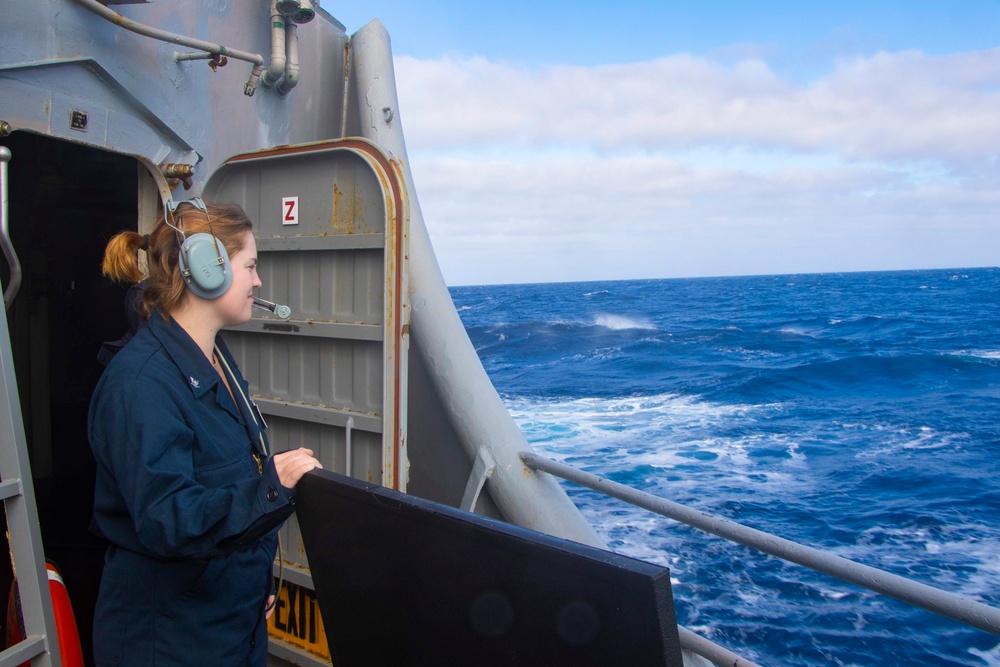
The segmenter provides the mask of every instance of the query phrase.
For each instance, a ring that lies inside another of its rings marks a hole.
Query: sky
[[[368,0],[362,3],[322,5],[352,33],[377,17],[391,37],[402,127],[420,206],[447,283],[460,285],[994,266],[1000,263],[1000,0],[837,2],[631,1]]]

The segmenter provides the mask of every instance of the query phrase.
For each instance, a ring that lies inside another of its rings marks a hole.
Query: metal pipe
[[[8,171],[7,167],[12,155],[11,151],[6,146],[0,146],[0,247],[10,267],[10,281],[3,294],[5,309],[9,308],[19,289],[22,277],[22,272],[20,263],[9,236],[8,217],[9,192],[8,185]]]
[[[277,10],[277,0],[271,0],[270,22],[271,28],[271,55],[269,63],[261,78],[261,83],[266,86],[275,86],[284,74],[286,66],[286,45],[285,41],[286,27],[285,16]]]
[[[345,467],[347,476],[351,476],[352,472],[352,455],[353,451],[352,444],[352,433],[354,426],[354,422],[353,417],[348,417],[345,428]]]
[[[298,47],[297,26],[293,23],[287,23],[286,28],[285,37],[284,41],[286,50],[285,67],[284,76],[278,85],[278,91],[280,95],[285,95],[289,92],[297,85],[299,78]]]
[[[310,0],[299,0],[300,7],[296,11],[291,14],[291,20],[297,24],[304,24],[313,20],[315,16],[315,11]]]
[[[344,55],[343,74],[343,81],[341,105],[341,122],[339,138],[345,138],[347,134],[348,104],[350,97],[351,68],[352,48],[351,37],[347,36],[343,51]]]
[[[917,582],[810,547],[763,532],[726,519],[713,516],[574,468],[530,452],[521,451],[520,456],[522,461],[531,468],[541,470],[732,541],[939,614],[996,635],[1000,635],[1000,610],[959,595]]]
[[[199,60],[210,60],[216,57],[216,55],[205,52],[175,52],[174,58],[176,62],[181,62]]]
[[[681,647],[718,665],[723,665],[727,667],[760,667],[759,665],[730,651],[682,626],[678,626],[678,632]]]
[[[300,9],[300,0],[277,0],[277,9],[281,14],[290,16]]]
[[[220,55],[252,63],[254,67],[250,77],[245,85],[244,92],[248,97],[253,95],[264,67],[264,61],[261,55],[235,49],[231,49],[222,45],[173,33],[148,26],[127,18],[105,6],[96,0],[76,0],[77,3],[106,20],[134,33],[210,53],[214,55]]]

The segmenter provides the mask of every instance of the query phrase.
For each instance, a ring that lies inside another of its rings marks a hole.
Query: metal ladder
[[[0,324],[0,498],[4,505],[11,558],[23,613],[25,639],[0,653],[0,667],[13,667],[29,660],[34,667],[47,667],[61,664],[53,609],[49,588],[41,535],[13,361],[13,356],[6,316]],[[7,231],[8,192],[7,167],[11,154],[7,147],[0,147],[0,194],[2,201],[0,228],[5,246],[10,246]]]

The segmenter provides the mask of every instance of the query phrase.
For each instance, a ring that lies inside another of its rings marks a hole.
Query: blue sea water
[[[580,468],[717,515],[1000,607],[1000,269],[976,269],[459,287],[450,290],[469,335],[502,398],[535,450]],[[1000,638],[753,551],[567,483],[566,490],[614,550],[670,567],[680,623],[763,665],[845,665],[1000,666]]]

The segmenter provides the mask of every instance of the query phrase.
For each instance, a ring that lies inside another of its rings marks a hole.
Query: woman
[[[252,224],[239,207],[191,201],[169,210],[148,237],[125,231],[109,241],[103,265],[106,276],[134,283],[144,278],[137,262],[138,249],[147,248],[149,276],[136,307],[144,325],[109,364],[96,389],[89,412],[89,438],[98,466],[95,496],[94,528],[110,541],[95,614],[94,646],[97,665],[265,665],[268,658],[265,613],[273,592],[272,567],[280,525],[294,510],[294,488],[303,474],[321,465],[306,448],[269,456],[263,421],[249,397],[248,386],[219,334],[221,328],[250,320],[253,290],[260,286]],[[184,276],[177,257],[182,251],[190,268],[192,239],[209,250],[213,272],[228,254],[227,287],[206,291]]]

